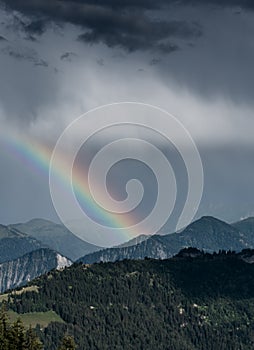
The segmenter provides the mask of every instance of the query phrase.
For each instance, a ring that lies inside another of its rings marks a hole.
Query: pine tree
[[[11,350],[24,350],[25,338],[25,333],[24,326],[20,318],[18,318],[14,323],[12,327],[11,328],[9,336],[9,346]]]
[[[31,326],[30,326],[26,333],[25,347],[23,348],[26,350],[42,350],[43,348],[43,346],[40,340],[39,339],[36,335],[34,331]]]
[[[8,319],[5,308],[5,304],[4,306],[3,304],[0,313],[0,350],[8,350],[8,334],[9,330],[8,323]]]
[[[62,341],[62,343],[58,349],[59,350],[75,350],[77,346],[76,345],[73,337],[68,335],[65,335]]]

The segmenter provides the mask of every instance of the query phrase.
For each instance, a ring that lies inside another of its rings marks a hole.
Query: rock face
[[[53,269],[60,269],[66,266],[70,266],[72,262],[58,253],[52,250],[46,248],[44,249],[40,249],[29,253],[15,260],[14,260],[0,264],[0,292],[3,292],[9,289],[14,288],[20,286],[33,279]]]
[[[240,251],[243,249],[254,247],[254,234],[242,232],[237,228],[213,217],[206,216],[194,222],[187,227],[182,232],[165,235],[163,236],[155,235],[144,241],[136,245],[132,246],[105,249],[85,256],[78,260],[85,263],[104,262],[128,259],[142,259],[146,257],[149,257],[157,259],[164,259],[169,258],[176,254],[182,249],[188,247],[194,247],[209,252],[217,252],[220,250],[225,250]]]
[[[99,250],[103,248],[101,248],[89,243],[82,240],[69,231],[64,225],[54,223],[50,221],[42,219],[34,219],[26,223],[20,224],[10,225],[9,228],[14,229],[14,228],[34,238],[39,241],[45,246],[56,251],[74,261],[82,256]]]

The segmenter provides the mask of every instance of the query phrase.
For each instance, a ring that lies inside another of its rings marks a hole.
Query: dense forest
[[[112,349],[181,350],[212,350],[216,349],[225,350],[241,349],[250,350],[254,348],[254,265],[243,261],[243,255],[232,253],[205,254],[194,249],[181,251],[175,258],[164,260],[147,259],[136,261],[125,260],[120,262],[88,265],[76,264],[61,271],[52,271],[29,284],[38,286],[37,290],[23,293],[12,293],[9,297],[7,307],[21,314],[30,312],[54,310],[63,319],[64,323],[52,322],[46,328],[36,327],[36,331],[46,350],[56,350],[66,334],[74,337],[78,350]],[[254,252],[248,251],[243,254],[250,258]]]

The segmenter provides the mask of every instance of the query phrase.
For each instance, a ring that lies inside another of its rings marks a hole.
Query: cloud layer
[[[25,2],[14,0],[6,2],[6,9],[17,10],[31,19],[30,23],[23,23],[23,30],[32,35],[40,35],[45,31],[47,23],[51,21],[58,23],[70,23],[81,27],[85,32],[79,35],[78,39],[90,44],[101,42],[110,47],[121,47],[128,51],[145,50],[158,51],[166,53],[170,53],[178,48],[174,41],[175,38],[181,38],[185,39],[194,38],[200,36],[202,32],[200,26],[196,23],[173,20],[172,19],[162,20],[159,13],[155,16],[147,10],[156,9],[161,10],[164,4],[163,0],[156,5],[149,1],[127,1],[121,2],[121,6],[115,1],[107,2],[99,1],[95,3],[91,1],[59,1],[55,0],[49,1],[39,1],[29,0]]]
[[[108,103],[122,101],[136,101],[157,105],[177,116],[190,132],[200,148],[205,168],[205,191],[200,214],[213,214],[232,221],[242,216],[253,214],[253,182],[254,76],[253,66],[254,56],[253,38],[254,28],[254,15],[252,1],[181,1],[176,3],[172,1],[129,0],[117,1],[66,1],[47,0],[27,1],[7,0],[5,10],[0,12],[0,115],[1,125],[0,134],[14,138],[17,133],[52,147],[63,130],[74,118],[92,108]],[[0,222],[22,221],[38,215],[56,219],[50,199],[47,176],[40,178],[34,175],[27,166],[0,147],[0,208]]]

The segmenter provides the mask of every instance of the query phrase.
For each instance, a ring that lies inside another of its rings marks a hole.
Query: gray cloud
[[[72,62],[73,58],[77,57],[77,55],[75,53],[71,52],[66,52],[60,56],[60,60],[65,61]]]
[[[168,85],[172,84],[172,79],[179,88],[183,86],[188,90],[197,95],[210,101],[218,99],[233,100],[235,104],[253,105],[254,91],[254,72],[252,67],[252,63],[254,59],[254,51],[252,42],[252,38],[254,31],[254,12],[250,11],[244,11],[240,14],[236,14],[232,9],[210,9],[206,7],[201,7],[194,10],[189,8],[183,16],[191,18],[194,21],[199,19],[203,25],[204,35],[196,42],[194,47],[188,47],[167,59],[164,57],[157,69],[163,81]]]
[[[30,49],[21,48],[17,48],[10,46],[6,46],[0,51],[4,54],[5,54],[9,55],[12,58],[23,61],[28,61],[32,63],[36,66],[48,67],[48,62],[38,57],[37,53],[34,50]]]
[[[98,60],[96,61],[99,66],[104,66],[104,64],[105,64],[103,59],[102,58],[98,58],[100,59],[96,59]]]
[[[0,96],[0,118],[11,124],[21,126],[27,126],[27,124],[37,119],[39,114],[39,110],[45,106],[55,103],[57,91],[57,80],[54,78],[48,63],[47,58],[41,57],[33,48],[20,45],[16,42],[10,43],[0,49],[0,69],[1,73]]]
[[[155,65],[159,64],[161,60],[157,58],[153,58],[150,62],[149,64],[152,66]]]

